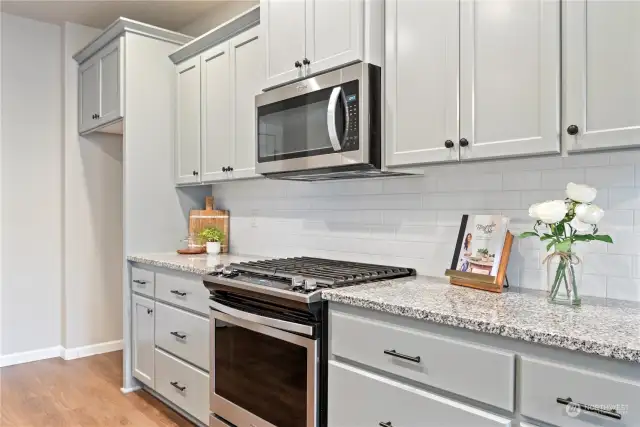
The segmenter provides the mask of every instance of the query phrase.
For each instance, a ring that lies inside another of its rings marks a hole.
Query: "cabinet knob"
[[[198,171],[193,170],[195,171],[192,172],[193,176],[198,176]]]
[[[150,314],[154,313],[153,312],[153,309],[147,309],[147,313]]]
[[[229,166],[228,168],[227,166],[227,171],[233,171],[233,167]]]
[[[303,60],[303,64],[305,65],[309,65],[310,64],[310,60],[308,58],[304,58]]]
[[[302,63],[301,65],[300,61],[296,61],[294,64],[296,68],[298,68],[302,67]]]
[[[570,125],[569,127],[568,125],[567,132],[568,134],[573,136],[578,134],[579,130],[578,126],[576,125]]]
[[[222,167],[222,171],[225,172],[227,172],[227,167]]]
[[[463,139],[460,139],[459,143],[461,147],[467,147],[469,144],[468,140],[465,138],[461,138]]]
[[[449,149],[454,147],[454,145],[453,141],[449,140],[446,140],[445,143],[445,147]]]

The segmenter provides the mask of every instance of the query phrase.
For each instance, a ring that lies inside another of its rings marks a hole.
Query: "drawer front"
[[[523,357],[521,367],[521,414],[558,426],[571,427],[614,426],[624,427],[640,426],[640,384],[619,378],[549,362]],[[593,406],[607,410],[616,409],[622,416],[620,420],[582,410],[578,411],[575,407],[567,409],[567,405],[556,402],[558,398],[564,399],[569,398],[574,402]]]
[[[155,366],[156,370],[155,390],[173,403],[205,424],[209,422],[208,397],[209,376],[203,372],[156,348]]]
[[[426,384],[510,411],[514,411],[515,397],[514,387],[515,375],[515,358],[514,354],[459,342],[432,334],[387,323],[331,311],[332,350],[333,354]],[[408,356],[411,360],[400,356]]]
[[[156,305],[156,317],[155,342],[157,346],[207,371],[209,370],[209,319],[157,302]]]
[[[155,286],[154,285],[154,272],[142,269],[136,267],[132,267],[131,272],[131,287],[133,292],[139,293],[153,298]]]
[[[209,312],[209,298],[210,294],[204,285],[201,276],[195,275],[181,275],[161,273],[156,273],[156,298],[200,313],[204,315],[208,316]]]
[[[389,426],[451,427],[500,427],[512,426],[509,420],[428,392],[331,360],[329,364],[328,411],[328,425],[332,427],[366,427],[377,426],[387,422]]]

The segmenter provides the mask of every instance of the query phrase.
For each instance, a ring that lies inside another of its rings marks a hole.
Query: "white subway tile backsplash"
[[[576,250],[584,262],[582,295],[636,300],[640,301],[640,149],[611,153],[590,153],[577,155],[498,160],[427,166],[424,175],[365,180],[307,183],[266,180],[253,180],[213,185],[217,206],[231,210],[231,251],[268,257],[305,255],[413,267],[421,274],[442,276],[450,264],[461,217],[465,214],[502,214],[511,217],[510,229],[515,235],[532,228],[533,220],[527,215],[530,204],[553,199],[564,199],[567,182],[587,183],[599,189],[596,203],[607,211],[599,226],[600,233],[612,235],[614,245],[597,242],[576,245]],[[507,272],[511,286],[544,290],[546,284],[546,267],[541,263],[547,252],[544,244],[533,238],[515,240]]]

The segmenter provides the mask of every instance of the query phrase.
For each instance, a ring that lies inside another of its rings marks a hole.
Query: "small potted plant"
[[[202,240],[206,242],[206,252],[209,254],[215,255],[220,253],[220,249],[221,243],[224,238],[224,233],[217,228],[213,227],[209,227],[202,230],[199,235]]]
[[[478,256],[482,258],[483,261],[487,261],[489,256],[489,250],[486,248],[482,248],[477,250]]]

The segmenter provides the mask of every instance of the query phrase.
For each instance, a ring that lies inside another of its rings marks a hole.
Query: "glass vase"
[[[553,303],[572,305],[581,305],[580,288],[582,276],[582,269],[583,265],[581,260],[574,252],[555,252],[547,256],[545,262],[547,265],[547,284],[548,300]]]

